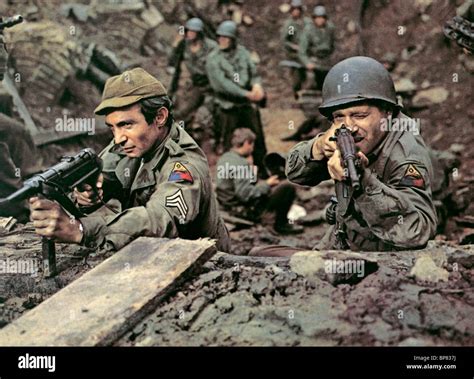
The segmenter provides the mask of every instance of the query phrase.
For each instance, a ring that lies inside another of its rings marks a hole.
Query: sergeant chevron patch
[[[186,203],[181,189],[180,189],[172,195],[166,197],[165,200],[165,206],[175,208],[177,208],[179,212],[183,219],[185,219],[188,211],[188,207]]]

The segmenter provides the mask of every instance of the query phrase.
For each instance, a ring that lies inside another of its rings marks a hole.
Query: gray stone
[[[423,255],[418,258],[410,272],[410,276],[412,276],[418,281],[423,281],[436,283],[439,281],[448,281],[449,277],[449,274],[447,270],[438,267],[434,261],[431,257],[427,255]]]
[[[444,102],[448,98],[449,92],[443,87],[439,86],[417,92],[413,99],[412,106],[419,108],[427,107]]]
[[[375,260],[358,253],[335,251],[320,252],[318,251],[306,251],[300,252],[293,255],[290,261],[290,266],[292,271],[311,280],[319,279],[329,282],[334,285],[347,283],[352,284],[358,283],[368,275],[377,270],[378,266]]]

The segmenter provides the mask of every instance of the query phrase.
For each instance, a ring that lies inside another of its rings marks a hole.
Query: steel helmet
[[[203,30],[204,25],[202,20],[198,18],[191,18],[186,22],[185,27],[188,30],[198,32],[202,32]]]
[[[235,39],[237,36],[237,26],[235,22],[228,20],[226,20],[221,23],[218,27],[216,33],[218,36],[222,36],[231,38]]]
[[[363,56],[356,56],[344,60],[334,65],[328,73],[324,81],[322,91],[323,102],[319,108],[320,113],[326,117],[330,117],[333,109],[349,103],[375,99],[384,101],[400,108],[397,99],[393,81],[389,73],[382,64],[374,59]]]
[[[303,8],[303,4],[302,0],[292,0],[290,4],[291,7],[294,8]]]
[[[326,9],[324,6],[320,5],[316,6],[315,6],[313,10],[313,16],[316,17],[327,17],[327,14]]]

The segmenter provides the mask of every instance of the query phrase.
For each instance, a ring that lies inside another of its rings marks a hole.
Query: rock
[[[427,256],[431,258],[433,260],[437,267],[442,268],[447,264],[447,261],[446,248],[441,246],[434,246],[434,247],[423,252],[420,256]],[[430,245],[433,246],[434,244]]]
[[[204,274],[200,276],[196,283],[196,285],[206,285],[210,283],[220,281],[222,278],[223,272],[221,271],[211,271],[211,272]]]
[[[412,103],[413,107],[419,108],[428,107],[432,105],[441,103],[445,101],[448,97],[449,93],[445,88],[439,86],[428,89],[420,91],[414,96]]]
[[[398,346],[402,346],[404,347],[408,346],[411,347],[416,346],[414,347],[430,346],[434,346],[435,344],[431,340],[424,338],[409,337],[399,343]]]
[[[451,152],[455,154],[459,154],[465,149],[465,145],[464,144],[454,143],[450,145],[449,150]]]
[[[431,18],[430,16],[426,14],[422,14],[421,16],[421,20],[424,22],[428,22]]]
[[[422,255],[416,260],[415,264],[411,270],[409,275],[414,277],[418,281],[424,281],[436,283],[441,280],[442,281],[448,281],[449,275],[448,271],[444,269],[438,267],[434,261],[430,256],[426,255]]]
[[[259,55],[256,51],[251,51],[250,56],[251,60],[255,63],[253,64],[259,65],[261,61],[261,59]]]
[[[246,14],[244,14],[242,18],[242,23],[246,26],[252,26],[254,24],[254,20],[253,19],[250,15]]]
[[[60,10],[60,14],[65,17],[74,16],[78,21],[83,22],[87,22],[87,21],[90,16],[90,6],[88,5],[87,5],[75,3],[71,4],[65,4],[61,5]]]
[[[395,89],[397,93],[407,93],[412,92],[417,90],[417,86],[408,78],[403,78],[399,79],[394,82]]]
[[[448,263],[452,264],[457,263],[461,265],[467,269],[473,269],[474,267],[474,253],[470,253],[464,250],[455,250],[454,252],[450,253],[448,259]]]
[[[352,34],[356,32],[357,27],[356,23],[352,20],[350,20],[347,25],[347,28],[348,32]]]
[[[141,14],[142,19],[147,23],[150,28],[152,28],[156,27],[162,23],[164,22],[164,17],[154,5],[149,5]]]
[[[289,12],[291,8],[291,5],[287,3],[286,3],[279,5],[279,10],[281,13],[285,13],[285,14]]]
[[[381,345],[379,344],[385,345],[399,336],[399,332],[395,329],[388,323],[378,318],[375,322],[370,324],[370,333],[377,341],[376,345]]]
[[[415,0],[414,3],[414,5],[421,14],[425,13],[426,11],[430,6],[433,2],[435,0]]]
[[[421,85],[422,90],[423,89],[426,89],[430,87],[431,85],[430,81],[428,80],[424,80]]]
[[[320,252],[318,251],[306,251],[300,252],[293,255],[290,261],[290,267],[292,271],[311,280],[317,279],[326,281],[334,285],[341,284],[354,284],[359,282],[367,276],[377,270],[378,266],[375,260],[366,257],[358,253],[353,253],[337,251]]]

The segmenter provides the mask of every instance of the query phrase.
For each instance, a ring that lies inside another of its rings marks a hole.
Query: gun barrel
[[[360,182],[355,163],[357,158],[356,153],[355,141],[353,136],[350,130],[343,124],[340,128],[336,130],[334,137],[331,137],[331,140],[336,141],[339,150],[340,150],[342,161],[344,162],[344,166],[347,170],[347,176],[354,190],[358,190],[360,187]]]
[[[24,20],[22,16],[20,15],[17,15],[10,17],[3,19],[3,20],[0,24],[0,29],[9,28],[14,26],[20,23]]]
[[[360,182],[358,174],[355,166],[354,159],[349,159],[347,162],[347,167],[349,176],[353,189],[357,191],[360,187]]]
[[[18,190],[7,197],[5,201],[11,203],[22,201],[30,197],[43,192],[48,189],[43,187],[53,186],[60,187],[63,192],[70,192],[80,183],[86,183],[94,185],[102,169],[102,162],[92,149],[87,148],[82,150],[73,157],[66,157],[59,163],[25,181],[23,187]]]

